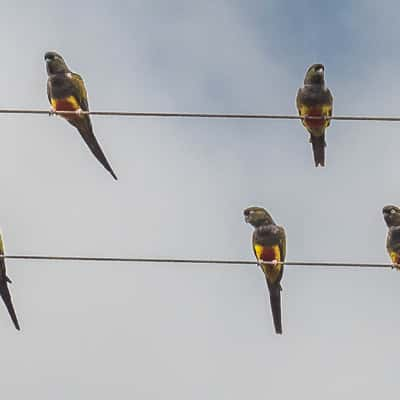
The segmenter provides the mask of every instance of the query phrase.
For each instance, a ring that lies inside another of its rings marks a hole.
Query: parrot
[[[315,166],[325,166],[325,149],[326,145],[325,136],[325,130],[330,124],[330,120],[324,119],[324,117],[331,117],[333,109],[333,97],[330,91],[325,85],[325,78],[324,80],[325,68],[323,64],[313,64],[307,70],[304,81],[304,86],[297,91],[296,104],[299,114],[302,118],[302,122],[304,126],[310,134],[310,140],[313,151]],[[322,117],[321,119],[306,118],[308,117]]]
[[[394,268],[400,269],[400,208],[393,205],[387,205],[382,209],[383,214],[388,230],[386,244],[387,251],[392,262]]]
[[[270,302],[275,330],[276,334],[282,334],[281,301],[281,281],[283,273],[283,264],[286,254],[286,235],[283,227],[276,225],[270,214],[264,208],[258,207],[248,207],[244,211],[245,222],[251,224],[254,228],[252,239],[252,245],[255,256],[265,276],[270,298]],[[272,262],[267,264],[262,261]]]
[[[89,111],[87,91],[83,80],[81,76],[71,71],[60,54],[52,51],[45,53],[45,60],[48,77],[47,84],[47,91],[48,99],[51,105],[52,112],[59,111],[74,111],[74,114],[59,114],[78,130],[83,139],[93,154],[97,159],[112,176],[117,181],[117,177],[105,156],[94,134],[92,124],[89,115],[81,112],[83,111]]]

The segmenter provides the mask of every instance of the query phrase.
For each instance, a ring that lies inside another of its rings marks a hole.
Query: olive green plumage
[[[48,51],[45,55],[46,67],[48,76],[47,87],[47,93],[49,101],[55,111],[76,111],[76,114],[66,114],[62,115],[69,123],[76,127],[93,154],[97,159],[116,180],[117,178],[112,168],[106,158],[94,134],[91,122],[89,115],[83,114],[79,114],[80,111],[89,111],[87,92],[82,77],[69,69],[64,60],[58,53]]]
[[[330,120],[306,118],[307,116],[318,117],[327,117],[332,116],[333,102],[333,97],[330,91],[325,85],[324,73],[326,68],[321,64],[314,64],[307,69],[304,81],[304,86],[298,90],[296,101],[296,105],[300,116],[305,117],[302,121],[304,126],[310,134],[310,141],[312,145],[315,165],[317,167],[320,165],[325,167],[325,149],[326,145],[325,136],[325,130],[330,124]]]
[[[283,273],[283,265],[279,263],[285,261],[286,251],[286,237],[284,228],[275,224],[270,214],[264,209],[260,207],[249,207],[244,210],[245,221],[254,227],[252,239],[253,250],[256,257],[265,276],[270,295],[270,303],[276,334],[282,334],[281,305],[281,281]],[[278,262],[274,265],[264,263],[261,261]]]
[[[11,297],[9,290],[8,285],[12,281],[7,277],[6,272],[5,259],[0,257],[0,295],[4,303],[11,318],[16,329],[20,330],[19,323],[13,305]],[[0,254],[4,256],[4,248],[3,239],[0,233]]]

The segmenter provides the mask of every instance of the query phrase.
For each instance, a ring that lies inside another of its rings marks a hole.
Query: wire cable
[[[238,260],[204,259],[192,259],[170,258],[137,258],[115,257],[93,257],[71,256],[32,255],[0,255],[0,259],[33,260],[66,261],[76,261],[109,262],[147,263],[160,263],[183,264],[212,264],[235,265],[255,265],[260,264],[256,261]],[[369,268],[393,268],[393,264],[377,263],[333,262],[297,261],[289,261],[287,262],[281,262],[277,263],[287,266],[322,267],[346,267]],[[263,262],[263,264],[271,265],[275,264],[272,262]]]
[[[300,120],[305,118],[297,115],[271,114],[247,114],[225,113],[189,113],[167,112],[135,112],[113,111],[81,111],[80,114],[84,115],[107,116],[138,117],[169,118],[198,118],[221,119],[263,119],[286,120]],[[369,121],[392,122],[400,122],[400,117],[394,116],[333,116],[329,117],[307,116],[307,119],[316,120],[330,120],[353,121]],[[33,109],[0,109],[0,114],[31,114],[54,115],[67,115],[76,114],[76,111],[57,111]]]

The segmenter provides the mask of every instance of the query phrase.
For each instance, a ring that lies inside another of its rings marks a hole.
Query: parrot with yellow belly
[[[55,52],[47,52],[45,55],[46,67],[48,76],[47,87],[47,95],[53,111],[74,111],[74,114],[59,114],[77,129],[85,142],[88,146],[93,154],[97,159],[113,177],[116,181],[118,179],[105,156],[94,134],[93,129],[89,115],[81,113],[84,111],[89,111],[87,92],[83,80],[80,75],[73,72],[69,69],[61,55]]]
[[[245,221],[253,226],[254,230],[252,240],[253,250],[257,260],[265,276],[270,296],[270,302],[275,330],[277,334],[282,334],[281,303],[281,281],[283,273],[283,264],[280,264],[285,261],[286,251],[286,237],[284,228],[275,224],[270,214],[264,208],[258,207],[249,207],[244,210]]]
[[[304,81],[304,86],[297,91],[296,104],[299,114],[302,118],[302,122],[304,126],[310,134],[310,141],[312,145],[315,165],[317,167],[320,165],[325,167],[325,149],[326,145],[325,136],[325,130],[330,124],[330,120],[324,117],[332,117],[333,103],[333,97],[330,91],[325,85],[324,73],[326,68],[321,64],[314,64],[307,69]]]
[[[394,268],[400,269],[400,208],[393,205],[388,205],[383,208],[383,216],[388,228],[388,231],[386,245],[387,251],[392,262]]]

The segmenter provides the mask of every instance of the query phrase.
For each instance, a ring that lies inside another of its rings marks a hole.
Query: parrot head
[[[70,72],[70,71],[64,60],[61,55],[55,52],[50,51],[52,52],[46,52],[44,58],[46,62],[46,66],[48,75],[60,73],[66,73]]]
[[[324,65],[320,64],[312,64],[308,69],[305,76],[304,83],[305,84],[324,84],[324,71],[325,73]]]
[[[244,210],[244,212],[245,222],[250,224],[255,227],[265,224],[274,224],[274,222],[271,216],[264,208],[258,207],[249,207]]]
[[[396,226],[400,226],[400,208],[397,207],[393,205],[388,205],[383,208],[383,215],[386,223],[388,227]]]

